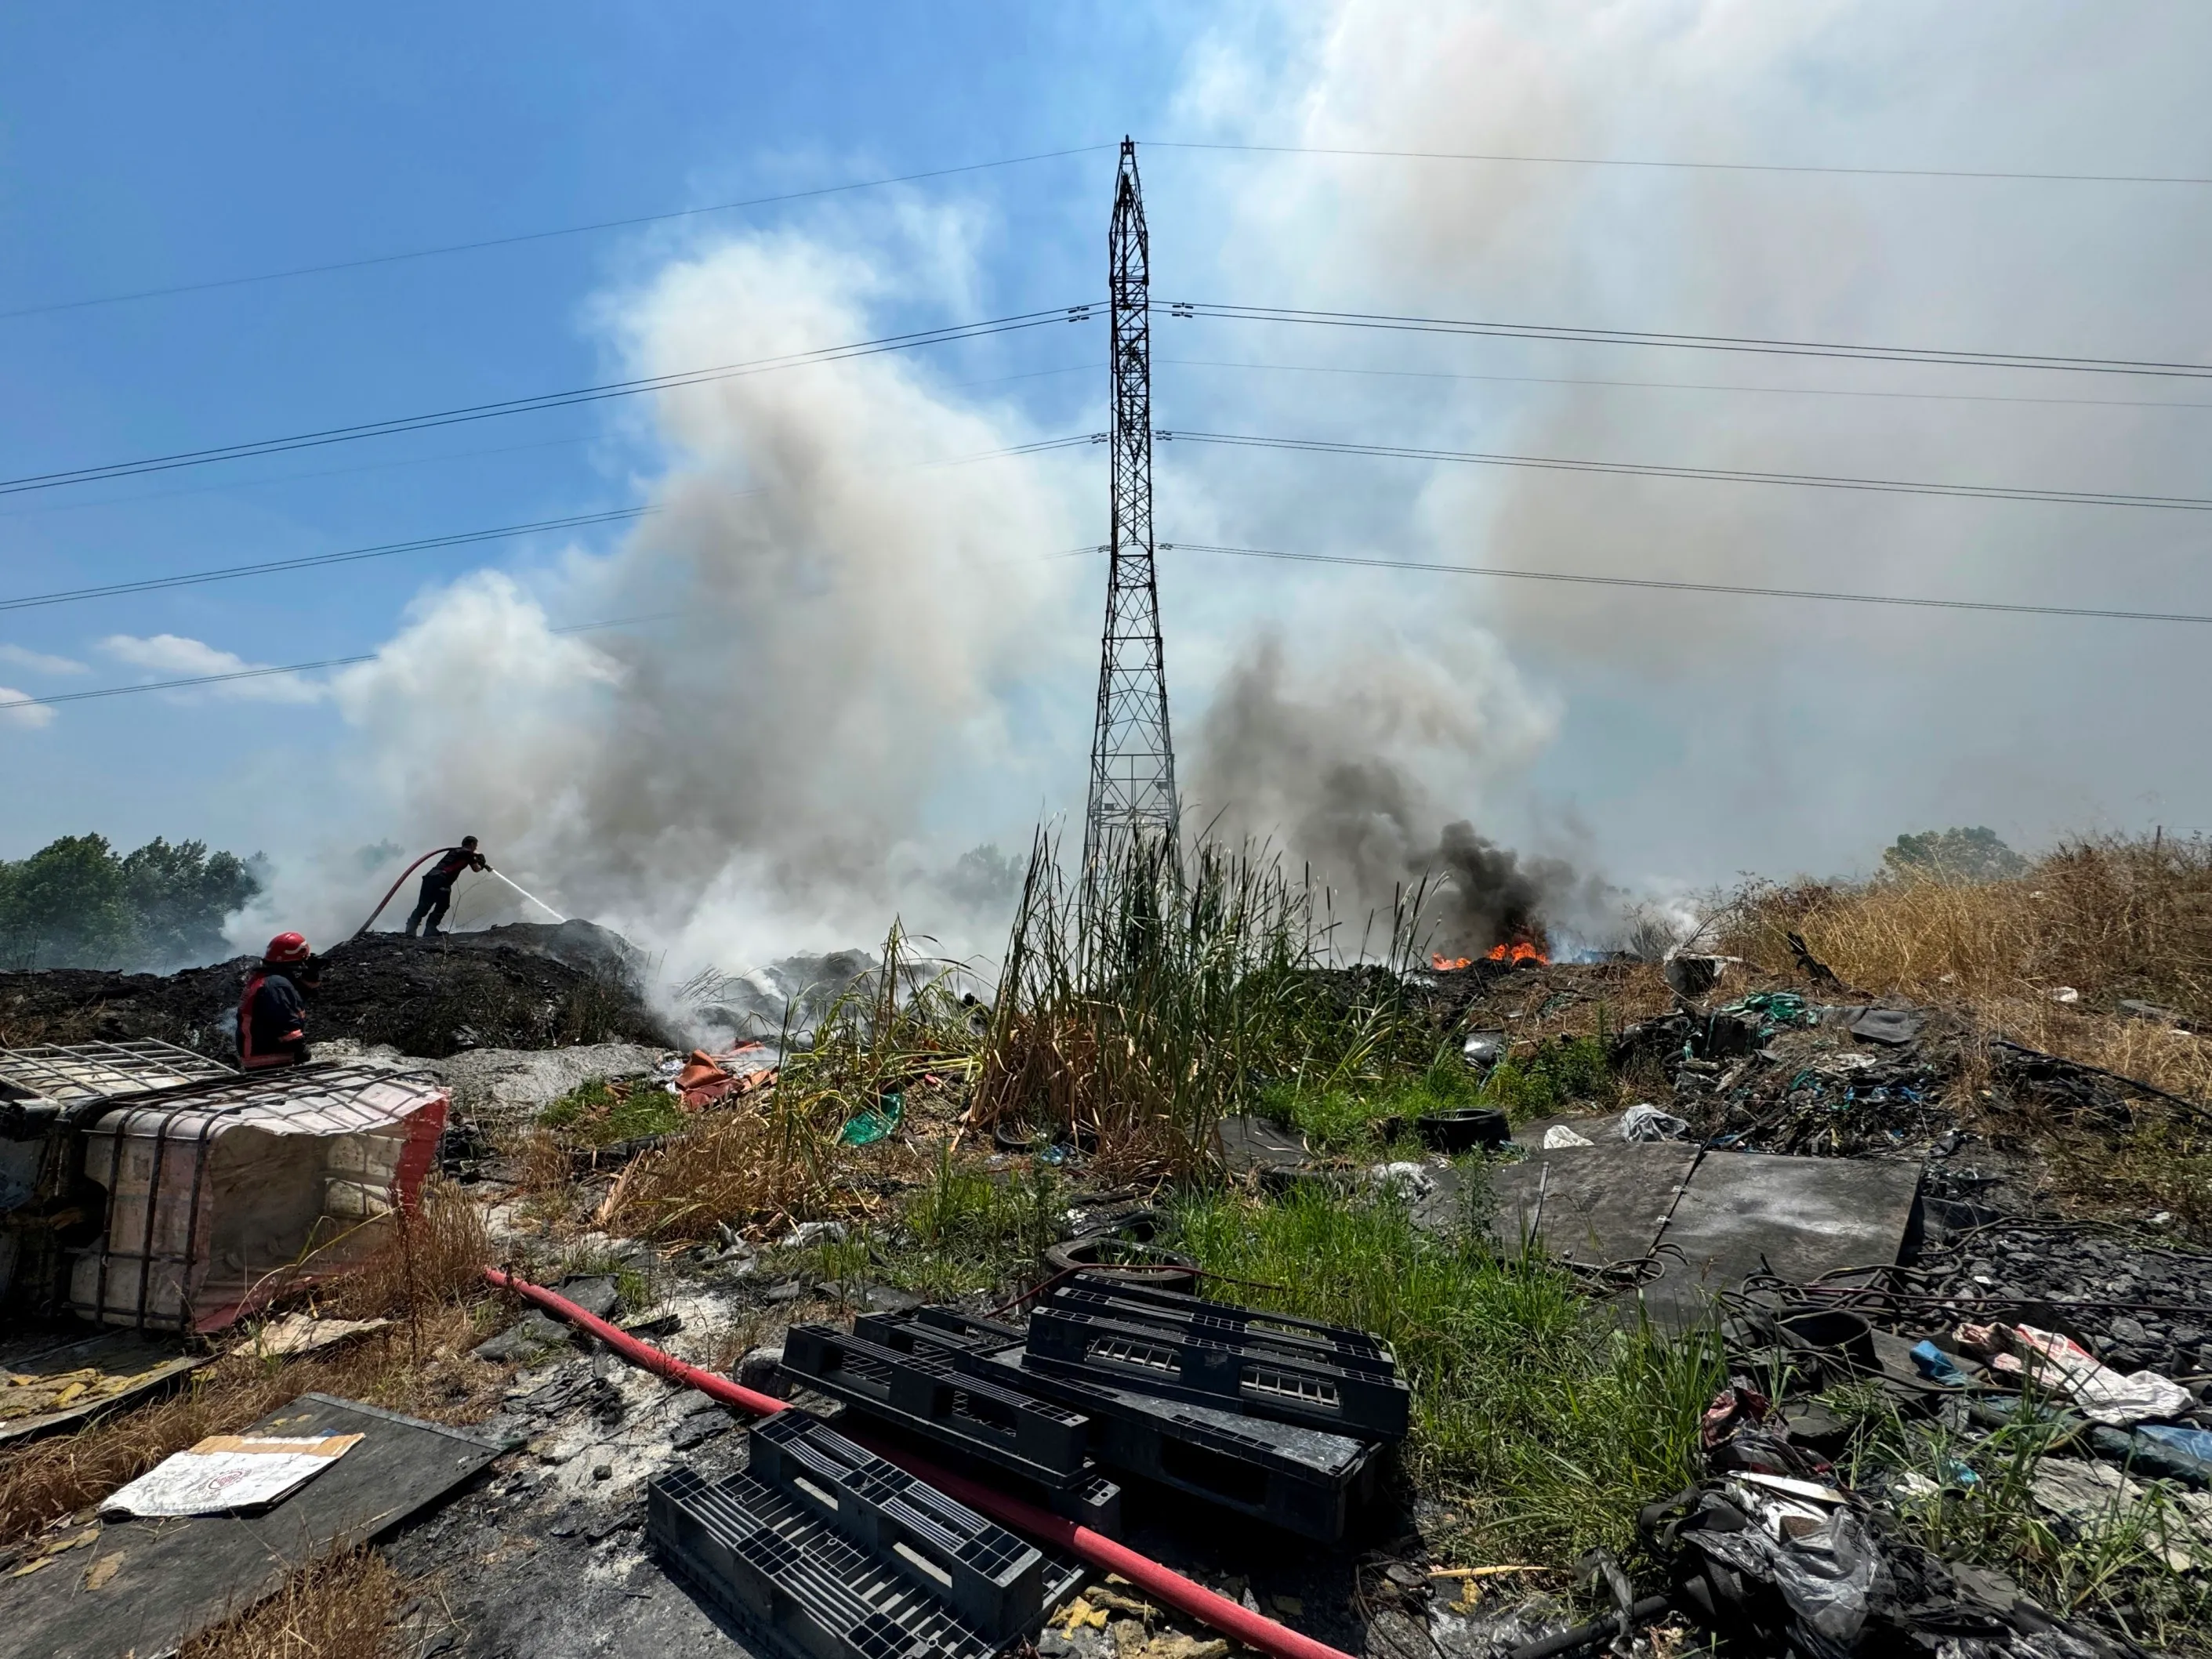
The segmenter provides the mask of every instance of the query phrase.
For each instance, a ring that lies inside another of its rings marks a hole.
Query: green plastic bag
[[[885,1091],[875,1109],[856,1115],[842,1126],[838,1138],[841,1144],[855,1146],[868,1146],[886,1139],[898,1128],[902,1116],[903,1098],[902,1090]]]

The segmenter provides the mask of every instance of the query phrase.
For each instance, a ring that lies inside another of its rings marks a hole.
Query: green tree
[[[2011,879],[2027,872],[2029,862],[1986,827],[1956,828],[1902,835],[1882,854],[1885,874],[1899,878],[1969,883]]]
[[[225,955],[224,921],[258,893],[262,884],[252,864],[228,852],[211,852],[199,841],[172,844],[159,837],[125,856],[118,856],[104,836],[94,835],[61,837],[22,860],[0,863],[0,963],[12,968],[125,967],[170,968]]]
[[[194,840],[172,845],[159,836],[121,860],[127,901],[134,916],[138,958],[161,966],[209,961],[227,953],[222,925],[228,915],[240,909],[260,890],[261,884],[244,860],[228,852],[210,853],[204,842]]]
[[[4,893],[0,895],[0,939],[8,961],[19,967],[116,966],[131,956],[135,933],[120,861],[104,836],[94,834],[59,838],[24,860],[6,866]]]

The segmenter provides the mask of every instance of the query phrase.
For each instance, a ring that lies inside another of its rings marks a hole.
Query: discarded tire
[[[1158,1211],[1146,1209],[1133,1212],[1115,1220],[1109,1226],[1045,1249],[1045,1261],[1055,1274],[1085,1269],[1103,1277],[1163,1289],[1195,1294],[1199,1277],[1194,1260],[1172,1253],[1146,1249],[1138,1262],[1125,1260],[1121,1247],[1129,1244],[1150,1245],[1164,1229],[1164,1218]]]
[[[1504,1112],[1495,1109],[1468,1108],[1453,1109],[1421,1116],[1416,1121],[1416,1130],[1424,1142],[1434,1150],[1448,1153],[1465,1152],[1479,1147],[1495,1148],[1508,1143],[1511,1132]]]

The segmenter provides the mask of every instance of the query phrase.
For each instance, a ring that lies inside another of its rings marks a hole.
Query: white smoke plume
[[[2212,795],[2170,764],[2193,746],[2195,630],[1354,572],[1250,574],[1206,569],[1254,601],[1294,583],[1301,616],[1327,616],[1335,596],[1397,597],[1408,623],[1376,665],[1415,679],[1503,642],[1522,676],[1559,700],[1560,739],[1510,789],[1492,779],[1432,794],[1409,842],[1425,843],[1449,817],[1550,854],[1540,820],[1571,813],[1595,825],[1595,857],[1639,888],[1866,864],[1893,834],[1924,824],[1992,823],[2021,845],[2114,823],[2206,823]],[[1154,151],[1156,243],[1207,239],[1217,266],[1197,298],[1624,329],[2200,361],[2212,336],[2212,227],[2186,187],[1748,173]],[[1178,135],[1312,149],[2195,174],[2212,143],[2193,67],[2212,46],[2212,15],[2153,6],[1968,10],[1656,0],[1588,9],[1347,0],[1241,13],[1192,54]],[[2200,495],[2203,399],[2148,380],[1167,321],[1161,355],[1296,368],[1175,370],[1176,425],[1479,451],[1855,476]],[[1301,551],[1707,582],[2205,611],[2212,586],[2180,515],[1194,449],[1176,457],[1182,481],[1241,509],[1209,539]],[[1277,752],[1311,775],[1317,738],[1301,724]],[[1395,757],[1361,732],[1348,752],[1374,767]],[[1299,635],[1335,656],[1352,628]]]
[[[1018,836],[1058,779],[1014,749],[1006,714],[1015,687],[1065,667],[1055,610],[1072,592],[1079,568],[1051,555],[1081,539],[1090,482],[1073,467],[969,459],[1038,436],[1007,410],[950,395],[927,362],[890,355],[719,380],[661,394],[652,416],[672,463],[651,490],[657,511],[611,556],[574,556],[535,592],[504,574],[479,573],[422,597],[404,629],[371,661],[337,678],[360,798],[374,805],[374,838],[413,851],[477,834],[494,863],[550,903],[626,931],[664,956],[669,973],[879,938],[896,911],[959,951],[999,942],[1000,893],[981,893],[960,837],[994,813]],[[628,374],[757,359],[884,332],[882,307],[963,283],[968,249],[957,217],[906,216],[874,247],[834,247],[793,233],[749,237],[672,264],[641,292],[607,307]],[[313,902],[352,850],[334,842],[321,866],[280,886],[239,931]],[[654,617],[632,631],[561,635],[558,621]],[[319,925],[349,929],[358,918],[331,912]]]

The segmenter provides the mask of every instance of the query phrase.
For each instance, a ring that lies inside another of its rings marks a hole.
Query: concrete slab
[[[1533,1146],[1524,1163],[1492,1167],[1488,1175],[1494,1206],[1491,1229],[1504,1248],[1517,1249],[1525,1231],[1533,1229],[1544,1248],[1554,1255],[1596,1266],[1644,1256],[1652,1249],[1697,1161],[1698,1147],[1680,1143],[1628,1143],[1592,1136],[1593,1146],[1545,1151]]]
[[[1922,1172],[1917,1164],[1711,1152],[1698,1162],[1660,1239],[1681,1253],[1644,1292],[1646,1305],[1662,1323],[1678,1327],[1706,1318],[1713,1293],[1739,1286],[1747,1276],[1764,1268],[1799,1283],[1838,1268],[1896,1261],[1909,1223]]]

